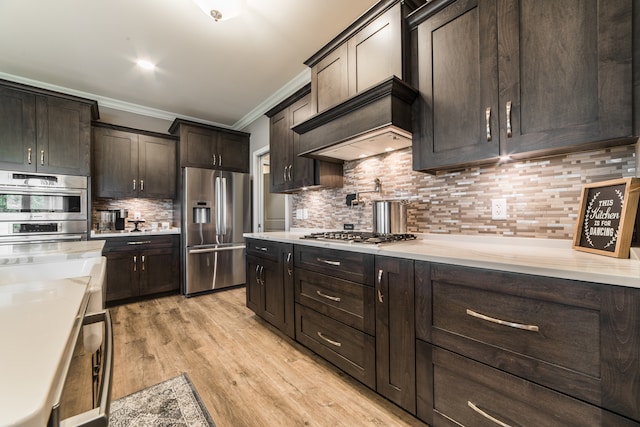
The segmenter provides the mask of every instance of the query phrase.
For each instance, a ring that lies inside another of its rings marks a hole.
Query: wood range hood
[[[372,87],[349,98],[337,105],[312,116],[292,128],[299,136],[299,155],[316,159],[336,162],[354,160],[410,146],[412,142],[412,105],[419,92],[400,79],[394,76]]]

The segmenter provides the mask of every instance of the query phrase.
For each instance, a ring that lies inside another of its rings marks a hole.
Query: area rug
[[[187,373],[181,375],[111,402],[109,421],[109,427],[152,427],[163,426],[216,427],[203,404]]]

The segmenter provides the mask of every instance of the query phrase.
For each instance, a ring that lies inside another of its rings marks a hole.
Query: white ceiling
[[[229,20],[217,22],[207,16],[190,0],[0,0],[0,78],[57,88],[98,100],[100,105],[167,119],[171,116],[191,119],[234,128],[242,128],[309,80],[308,68],[302,63],[378,1],[374,0],[242,0],[242,15]],[[137,58],[145,58],[157,64],[155,72],[145,72],[134,64]]]

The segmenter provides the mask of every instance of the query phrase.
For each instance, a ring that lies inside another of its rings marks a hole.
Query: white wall
[[[252,159],[254,151],[269,145],[269,126],[270,122],[269,118],[263,115],[241,130],[251,134],[250,141],[250,149],[249,151]],[[253,177],[254,174],[253,167],[254,169],[253,161],[250,161],[250,172]]]

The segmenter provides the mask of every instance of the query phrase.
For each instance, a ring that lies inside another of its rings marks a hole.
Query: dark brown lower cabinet
[[[134,298],[179,291],[180,281],[179,235],[171,236],[135,236],[124,238],[107,238],[103,252],[107,259],[106,282],[106,304],[128,301]]]
[[[293,245],[275,242],[247,239],[246,248],[246,305],[256,314],[292,338],[295,336],[294,316],[293,277]]]
[[[422,303],[431,295],[431,310],[417,310],[417,385],[418,417],[435,426],[460,426],[505,425],[584,426],[640,426],[639,390],[640,376],[640,290],[636,289],[539,276],[434,263],[428,268],[420,267],[420,278],[416,280],[416,304]]]
[[[414,260],[376,256],[375,260],[376,280],[376,391],[412,414],[416,414],[415,351],[414,276]]]

